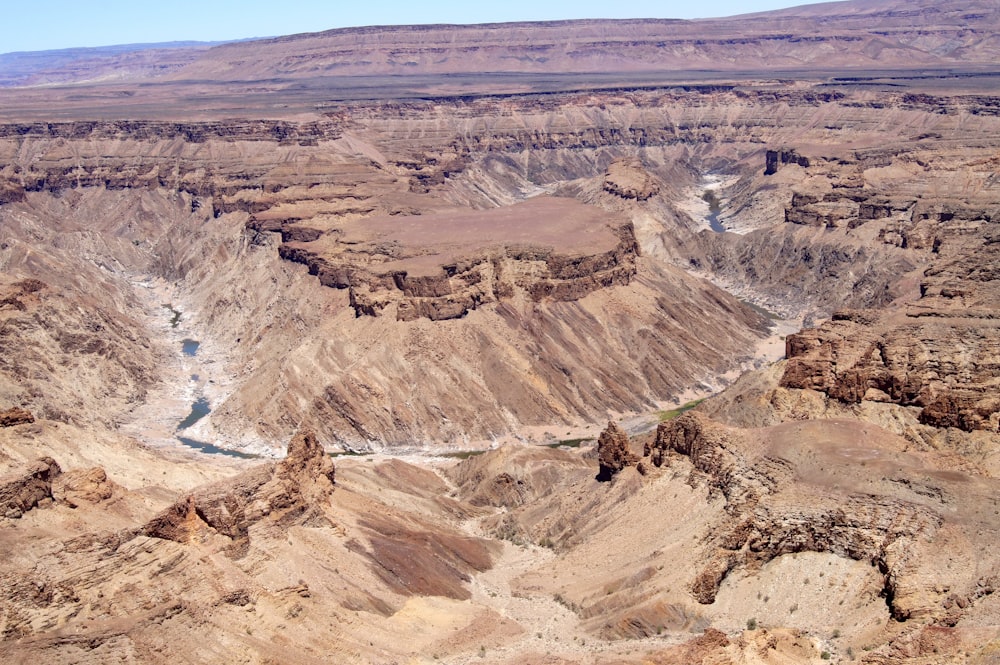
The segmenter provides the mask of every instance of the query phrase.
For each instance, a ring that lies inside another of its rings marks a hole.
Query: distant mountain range
[[[130,72],[130,66],[140,62],[154,62],[159,59],[168,62],[190,62],[202,51],[226,42],[174,41],[176,42],[130,44],[88,48],[74,48],[38,51],[13,52],[0,54],[0,86],[35,85],[47,83],[57,83],[74,82],[87,77],[89,72],[119,69]]]
[[[590,20],[472,25],[431,25],[351,28],[258,40],[224,43],[175,42],[0,55],[0,86],[133,81],[270,81],[336,76],[390,76],[497,73],[586,73],[672,71],[769,71],[815,69],[859,70],[904,68],[995,67],[1000,61],[1000,4],[995,0],[850,0],[726,18],[687,21],[659,19]]]

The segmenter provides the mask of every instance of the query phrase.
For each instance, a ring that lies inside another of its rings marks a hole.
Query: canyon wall
[[[881,307],[913,292],[916,278],[951,240],[995,217],[989,145],[998,125],[986,98],[725,88],[545,95],[435,103],[356,104],[321,121],[27,123],[3,126],[1,173],[7,219],[49,219],[67,209],[75,226],[60,229],[62,272],[70,280],[84,236],[104,282],[146,274],[175,280],[200,334],[226,348],[227,386],[213,406],[210,433],[231,445],[252,445],[288,435],[300,421],[346,446],[412,444],[425,438],[458,442],[501,436],[527,424],[588,422],[610,411],[643,410],[748,359],[765,321],[716,288],[685,273],[692,271],[778,312],[820,320],[842,307]],[[711,234],[681,209],[706,172],[739,174],[726,191],[726,220],[740,234]],[[33,245],[24,223],[5,225],[6,263],[27,278],[41,273],[20,255]],[[45,399],[11,393],[10,401],[39,411]],[[917,179],[940,182],[933,195],[916,196]],[[153,356],[147,354],[134,371],[150,380]],[[53,412],[87,413],[85,400],[68,410],[64,398]],[[961,139],[963,150],[927,152]],[[961,201],[945,192],[962,185]]]

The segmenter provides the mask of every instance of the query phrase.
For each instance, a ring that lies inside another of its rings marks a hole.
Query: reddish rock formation
[[[46,457],[40,459],[24,470],[0,477],[0,512],[7,518],[19,518],[26,512],[37,506],[42,500],[52,498],[52,482],[61,472],[60,466],[51,458]]]
[[[627,434],[619,428],[615,422],[610,421],[598,440],[598,459],[600,467],[597,479],[603,482],[609,481],[624,468],[635,464],[639,460],[631,451]]]
[[[995,392],[995,381],[1000,372],[1000,329],[987,310],[976,307],[971,294],[971,285],[954,285],[937,290],[938,294],[959,291],[968,294],[960,299],[970,306],[964,307],[931,302],[943,298],[926,296],[908,310],[905,316],[892,318],[875,312],[838,312],[828,324],[789,336],[786,341],[786,355],[789,361],[780,383],[784,387],[817,390],[845,403],[884,402],[920,407],[920,422],[939,427],[956,427],[967,431],[982,430],[996,432],[1000,426],[1000,399]]]
[[[286,458],[278,464],[277,474],[289,483],[301,482],[300,491],[312,490],[311,499],[322,500],[328,497],[335,482],[335,465],[312,431],[308,430],[300,430],[291,440],[288,446]]]
[[[0,427],[10,427],[22,424],[33,423],[35,419],[32,413],[24,409],[17,407],[13,407],[4,411],[0,411]]]

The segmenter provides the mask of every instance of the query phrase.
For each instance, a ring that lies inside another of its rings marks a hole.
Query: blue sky
[[[807,0],[702,0],[698,1],[606,0],[561,0],[553,3],[536,0],[351,0],[336,2],[316,0],[173,0],[153,2],[142,0],[37,0],[6,3],[0,18],[0,53],[91,46],[183,40],[212,41],[319,31],[333,28],[366,25],[429,23],[471,23],[580,18],[688,18],[725,16],[806,4]]]

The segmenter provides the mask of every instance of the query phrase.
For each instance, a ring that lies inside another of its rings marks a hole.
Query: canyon
[[[1000,469],[1000,99],[996,95],[997,5],[976,0],[939,3],[854,0],[726,19],[603,21],[347,29],[244,43],[42,56],[0,75],[0,658],[7,662],[121,662],[993,663],[1000,643],[997,477]]]

